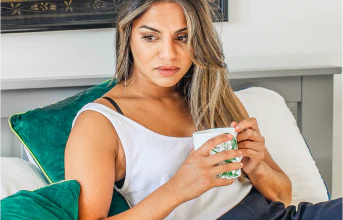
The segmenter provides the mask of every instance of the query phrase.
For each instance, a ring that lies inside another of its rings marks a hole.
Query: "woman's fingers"
[[[245,140],[249,140],[259,142],[264,142],[264,138],[257,132],[255,130],[249,129],[247,129],[239,133],[239,135],[237,135],[237,141],[238,143]]]
[[[245,155],[243,151],[244,149],[248,149],[258,152],[264,152],[264,145],[259,142],[251,141],[243,141],[239,143],[239,149],[243,154],[243,156],[247,156],[249,155]]]
[[[220,144],[228,141],[232,139],[233,136],[230,134],[224,134],[220,135],[210,139],[207,141],[198,149],[195,151],[204,156],[208,156],[210,151],[216,146]]]
[[[206,159],[206,165],[211,166],[212,166],[224,161],[225,160],[230,160],[234,158],[242,156],[241,152],[238,150],[225,150],[218,153],[212,155],[207,158]]]
[[[223,173],[228,172],[242,168],[242,163],[238,162],[234,162],[232,163],[227,163],[221,164],[217,166],[213,166],[210,170],[209,173],[210,175],[215,177],[217,175]]]
[[[214,178],[212,182],[212,186],[215,187],[224,186],[231,185],[234,181],[236,179],[230,179],[218,178]]]
[[[259,130],[256,118],[252,117],[247,119],[243,121],[242,121],[235,127],[237,132],[242,131],[249,128],[258,132],[259,132]]]
[[[232,121],[230,125],[232,127],[236,127],[238,125],[237,122],[233,121]]]
[[[263,152],[259,152],[251,149],[241,149],[241,150],[243,154],[243,156],[248,157],[254,160],[255,161],[262,161],[264,158],[264,154]]]

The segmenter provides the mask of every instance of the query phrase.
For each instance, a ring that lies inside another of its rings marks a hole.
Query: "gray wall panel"
[[[331,193],[332,186],[332,170],[333,136],[333,75],[329,75],[327,76],[304,76],[302,82],[302,98],[303,100],[301,105],[302,117],[301,121],[302,127],[302,133],[312,153],[314,159]]]
[[[290,77],[280,77],[264,78],[242,79],[231,79],[231,84],[234,90],[245,88],[251,86],[262,87],[275,91],[284,97],[285,101],[288,102],[300,102],[301,100],[301,76],[292,76]]]
[[[15,90],[9,90],[1,91],[1,118],[5,118],[10,116],[15,113],[24,112],[33,109],[45,106],[56,102],[71,96],[91,86],[83,86],[81,87],[73,87],[47,88]]]

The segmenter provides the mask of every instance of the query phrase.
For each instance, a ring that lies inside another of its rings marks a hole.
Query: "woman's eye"
[[[156,38],[155,37],[151,35],[147,35],[142,37],[143,38],[148,42],[152,42],[154,39],[152,38]]]
[[[187,41],[188,36],[186,35],[181,35],[177,37],[177,40],[184,42],[188,42]]]
[[[151,42],[157,39],[155,36],[151,35],[146,35],[141,38],[145,39],[146,40],[144,41]],[[183,42],[187,42],[188,35],[182,35],[178,36],[176,40]]]

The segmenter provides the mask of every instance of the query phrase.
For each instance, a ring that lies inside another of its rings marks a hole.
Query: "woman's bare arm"
[[[115,161],[117,153],[118,141],[118,136],[110,121],[102,115],[94,111],[84,111],[77,119],[68,139],[65,154],[65,179],[74,179],[80,182],[81,188],[79,200],[79,220],[87,220],[106,219],[108,214],[113,194],[113,190],[115,179]],[[178,205],[182,203],[176,196],[174,188],[170,182],[167,182],[134,207],[124,212],[107,219],[163,219],[173,211]]]
[[[107,217],[112,197],[115,178],[115,163],[117,140],[117,135],[110,121],[101,114],[94,111],[85,111],[79,115],[69,136],[65,152],[65,179],[75,179],[80,183],[81,189],[79,199],[79,220],[90,219],[98,219]]]
[[[108,220],[123,220],[121,219],[130,220],[134,220],[138,219],[143,220],[160,220],[166,218],[178,205],[182,204],[181,199],[178,199],[176,195],[175,189],[170,182],[167,182],[145,198],[139,203],[132,208],[124,212],[114,216],[105,219]]]

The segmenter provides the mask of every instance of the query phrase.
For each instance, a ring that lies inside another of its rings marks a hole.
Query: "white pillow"
[[[41,173],[42,172],[37,164],[29,152],[26,147],[23,146],[23,143],[21,146],[24,150],[28,159],[29,163],[33,164],[37,169],[38,167],[38,171],[39,169]]]
[[[11,157],[1,157],[1,199],[11,195],[21,190],[34,190],[38,188],[42,187],[48,184],[48,183],[42,175],[40,171],[32,164],[19,158]]]
[[[296,205],[303,201],[314,203],[328,201],[327,191],[322,178],[299,129],[292,113],[286,104],[284,98],[279,94],[274,91],[259,87],[249,87],[249,88],[237,91],[235,93],[246,109],[250,117],[256,117],[261,134],[265,139],[265,144],[269,152],[274,160],[290,179],[292,183],[293,198],[292,205]]]

